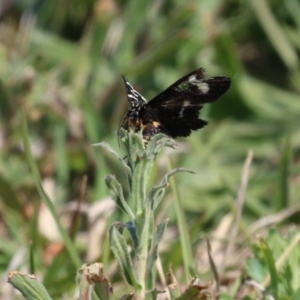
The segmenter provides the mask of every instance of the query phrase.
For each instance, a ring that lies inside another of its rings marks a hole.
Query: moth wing
[[[215,101],[229,89],[231,82],[230,78],[223,76],[212,77],[204,80],[205,69],[201,68],[188,74],[177,81],[146,104],[145,109],[146,113],[151,114],[151,119],[159,124],[161,131],[174,138],[181,136],[185,137],[190,135],[192,130],[196,130],[205,126],[207,122],[199,118],[199,113],[205,103],[210,103]]]

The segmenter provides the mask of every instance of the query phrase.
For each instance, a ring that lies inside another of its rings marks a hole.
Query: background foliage
[[[257,280],[266,275],[258,255],[249,264],[245,258],[256,253],[254,234],[258,232],[271,241],[277,258],[287,248],[299,225],[300,157],[300,72],[299,61],[300,39],[300,3],[296,0],[233,0],[147,1],[143,0],[117,1],[112,0],[20,1],[2,0],[0,7],[0,224],[1,231],[0,250],[0,269],[4,279],[0,295],[9,293],[4,274],[13,269],[32,271],[40,275],[51,296],[59,298],[64,294],[71,298],[74,292],[76,267],[68,255],[50,214],[42,204],[23,146],[24,133],[21,112],[26,116],[32,153],[41,175],[43,186],[70,234],[83,261],[103,261],[112,282],[121,282],[114,259],[108,248],[107,227],[115,220],[125,218],[118,210],[113,214],[114,204],[109,200],[103,178],[108,174],[115,174],[121,183],[127,184],[120,164],[108,153],[98,148],[91,148],[91,144],[105,141],[117,148],[116,130],[127,107],[126,95],[120,75],[124,74],[137,90],[149,100],[183,75],[200,67],[206,68],[208,76],[223,75],[232,77],[232,88],[221,100],[205,108],[201,114],[210,122],[207,127],[178,142],[177,150],[167,150],[160,157],[151,181],[154,185],[168,168],[166,156],[170,157],[173,167],[181,166],[194,170],[196,175],[178,174],[175,181],[190,232],[190,239],[195,255],[195,271],[202,279],[213,278],[204,248],[206,234],[217,242],[228,237],[226,231],[220,232],[227,217],[235,215],[235,201],[245,158],[250,148],[254,153],[240,227],[243,249],[249,252],[237,263],[236,252],[232,252],[231,270],[224,279],[224,285],[229,286],[237,278],[241,278],[247,263],[249,274]],[[180,282],[186,282],[181,266],[182,257],[176,224],[176,215],[173,204],[174,193],[170,189],[161,206],[158,218],[171,217],[161,256],[163,273],[171,266]],[[291,297],[297,288],[294,270],[300,263],[297,254],[290,265],[285,268],[287,283],[282,283],[278,293]],[[82,212],[77,215],[76,204],[82,200]],[[275,232],[269,232],[269,225],[276,226]],[[116,284],[116,290],[125,288]],[[220,260],[215,252],[215,261]],[[87,174],[87,188],[84,183]]]

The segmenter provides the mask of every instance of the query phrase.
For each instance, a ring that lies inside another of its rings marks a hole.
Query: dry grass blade
[[[249,227],[249,231],[251,235],[255,233],[261,229],[271,225],[277,224],[283,221],[299,211],[300,209],[300,202],[299,202],[294,205],[290,207],[275,214],[261,218],[255,222]]]
[[[74,238],[75,235],[80,221],[80,217],[81,207],[82,202],[84,201],[87,188],[87,177],[85,174],[82,179],[81,185],[80,188],[80,196],[76,202],[76,208],[74,213],[73,214],[71,221],[69,233],[72,238]]]
[[[209,239],[206,239],[207,246],[207,250],[210,266],[213,272],[216,282],[216,289],[218,293],[220,289],[220,277],[218,273],[218,271],[215,263],[214,262],[211,251],[211,247]]]
[[[226,261],[234,246],[238,231],[239,223],[241,218],[243,206],[244,206],[245,196],[247,188],[249,175],[249,171],[253,156],[253,151],[249,150],[245,161],[241,178],[241,181],[238,193],[238,195],[236,203],[236,216],[229,238],[229,243],[226,250],[223,261],[222,262],[219,270],[219,274],[220,278],[221,278],[225,268],[226,262]]]
[[[264,295],[268,300],[275,300],[275,299],[272,295],[268,294],[267,293],[266,288],[265,290],[264,286],[257,282],[253,280],[248,280],[244,283],[250,286],[255,288],[257,291],[261,292],[262,295],[260,296]]]

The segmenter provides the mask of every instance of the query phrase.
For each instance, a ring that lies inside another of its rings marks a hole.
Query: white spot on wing
[[[208,84],[204,82],[199,82],[201,83],[196,84],[199,89],[200,89],[203,94],[205,94],[209,92],[209,86]]]
[[[183,105],[180,111],[179,116],[181,119],[183,116],[183,114],[186,106],[187,108],[190,104],[190,102],[186,100],[187,101],[184,101]]]
[[[200,91],[204,94],[205,94],[209,92],[209,85],[205,82],[204,82],[201,80],[197,79],[195,75],[191,75],[188,79],[188,81],[192,84],[197,86]]]
[[[189,82],[194,83],[194,81],[198,81],[197,80],[195,75],[191,75],[188,79],[188,81],[191,81]]]
[[[188,100],[184,101],[183,107],[186,107],[190,105],[190,101],[186,101]]]

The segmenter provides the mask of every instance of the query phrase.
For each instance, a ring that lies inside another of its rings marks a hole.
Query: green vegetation
[[[169,179],[170,184],[152,217],[157,225],[169,220],[160,241],[156,271],[155,287],[162,291],[168,284],[173,298],[184,299],[195,297],[192,289],[185,290],[191,281],[203,291],[221,292],[221,299],[254,299],[271,295],[276,299],[300,299],[299,271],[300,267],[299,229],[300,189],[299,175],[300,131],[300,66],[299,62],[300,40],[300,6],[297,0],[199,1],[144,1],[139,0],[121,1],[100,0],[80,1],[19,1],[15,3],[5,0],[0,12],[0,265],[3,280],[0,284],[0,298],[8,299],[10,285],[5,281],[10,270],[36,274],[53,299],[76,299],[76,270],[85,262],[102,262],[105,276],[113,284],[115,300],[134,291],[127,278],[133,273],[117,262],[111,239],[114,234],[128,244],[132,260],[134,248],[131,230],[122,232],[115,222],[127,223],[133,217],[126,211],[118,209],[108,192],[117,180],[123,189],[124,199],[128,200],[131,193],[128,182],[124,147],[119,148],[116,131],[127,108],[126,92],[119,74],[123,74],[148,100],[187,73],[204,66],[208,76],[224,75],[232,78],[232,88],[220,100],[204,108],[201,115],[209,122],[208,126],[187,138],[176,141],[176,150],[165,147],[153,162],[151,176],[145,179],[149,190],[163,181],[165,174],[178,167],[192,170],[195,174],[179,173]],[[142,206],[137,197],[133,215],[138,215]],[[106,149],[91,146],[103,142]],[[152,276],[146,285],[153,287]]]

